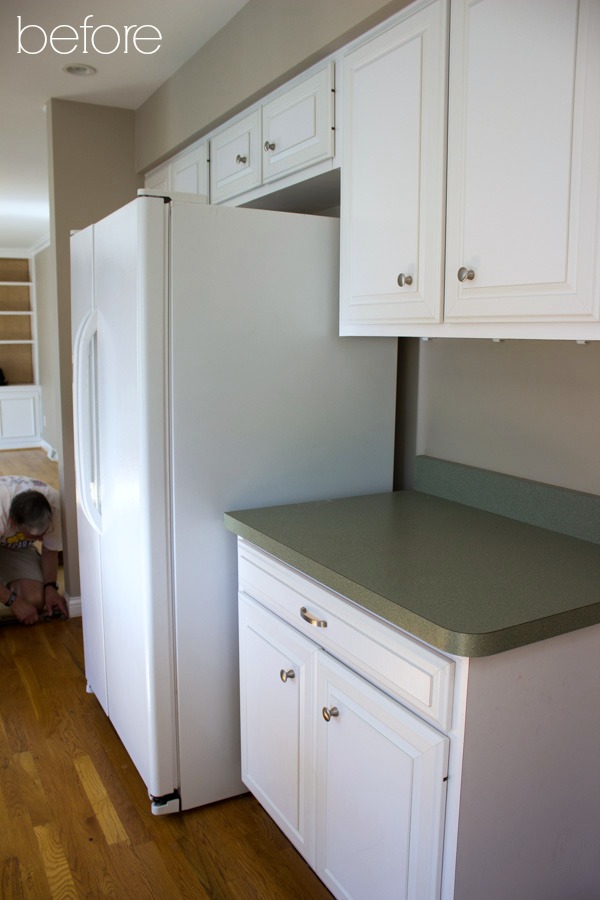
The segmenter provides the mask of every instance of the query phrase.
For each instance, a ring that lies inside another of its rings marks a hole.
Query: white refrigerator
[[[397,344],[392,338],[338,338],[338,221],[330,218],[211,206],[192,196],[171,199],[141,195],[122,209],[71,237],[74,403],[79,548],[86,679],[115,728],[146,785],[155,814],[191,808],[241,793],[237,643],[235,538],[223,526],[223,513],[228,510],[386,491],[392,488]]]

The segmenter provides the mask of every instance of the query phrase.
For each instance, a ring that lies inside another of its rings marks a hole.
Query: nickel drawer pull
[[[302,607],[300,610],[301,617],[307,622],[311,625],[321,628],[327,627],[327,621],[313,616],[309,613],[307,611],[306,607]]]

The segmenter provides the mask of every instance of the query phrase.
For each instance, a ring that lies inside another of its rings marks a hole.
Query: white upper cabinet
[[[172,190],[177,193],[189,193],[207,196],[209,191],[208,178],[208,143],[204,142],[199,146],[188,152],[176,157],[171,165],[172,170],[171,175]]]
[[[598,321],[600,300],[597,279],[594,287],[594,260],[597,256],[598,176],[600,108],[600,3],[588,0],[461,0],[452,4],[449,100],[446,320]]]
[[[183,152],[164,165],[148,173],[145,178],[145,188],[167,194],[173,192],[208,196],[209,187],[208,180],[208,142],[204,142]]]
[[[261,183],[261,154],[259,149],[260,131],[260,110],[254,110],[216,134],[210,141],[210,195],[212,203],[217,203],[256,187]]]
[[[327,66],[284,92],[262,106],[263,182],[272,181],[292,172],[334,156],[334,63],[330,62]]]
[[[363,334],[511,338],[600,339],[600,5],[597,0],[449,0],[448,155],[439,103],[444,101],[445,0],[431,3],[417,2],[392,19],[394,26],[355,48],[345,61],[342,176],[341,334]],[[442,174],[446,165],[447,198]]]
[[[394,25],[351,52],[343,62],[343,111],[341,255],[341,334],[396,334],[399,321],[438,323],[442,314],[442,283],[445,109],[447,60],[446,7],[443,0],[437,0],[404,14]]]
[[[171,164],[166,164],[148,173],[145,177],[144,185],[146,189],[155,191],[167,194],[171,188]]]

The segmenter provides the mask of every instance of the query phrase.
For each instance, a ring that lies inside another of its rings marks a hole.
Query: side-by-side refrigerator
[[[156,814],[191,808],[241,793],[237,645],[236,539],[223,527],[223,513],[228,510],[385,491],[392,488],[397,343],[391,338],[338,338],[338,221],[330,218],[211,206],[194,197],[175,199],[141,195],[122,209],[72,237],[73,368],[79,547],[86,678],[145,782]]]

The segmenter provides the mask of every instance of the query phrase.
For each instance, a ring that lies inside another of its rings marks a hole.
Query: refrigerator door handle
[[[87,520],[98,534],[102,534],[102,521],[100,507],[100,480],[97,425],[97,389],[95,344],[98,327],[97,311],[93,309],[88,312],[81,323],[75,339],[73,365],[74,374],[73,383],[73,392],[74,434],[76,458],[76,476],[77,490],[82,510]]]

